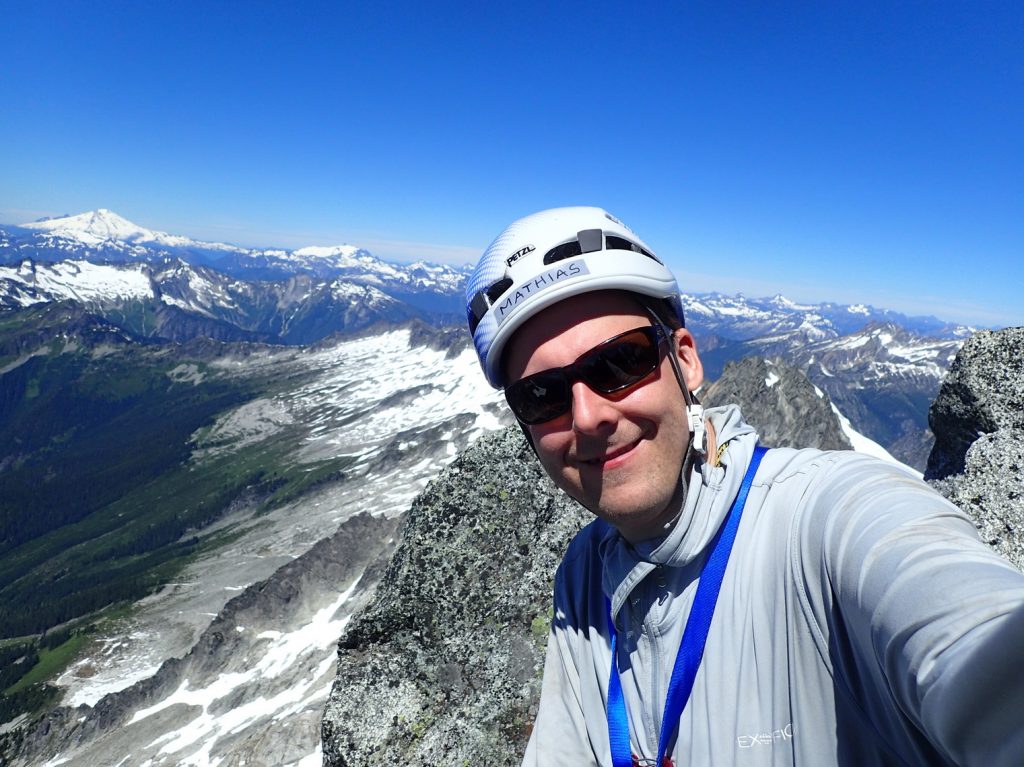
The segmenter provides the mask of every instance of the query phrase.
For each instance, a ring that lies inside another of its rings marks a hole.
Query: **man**
[[[1024,764],[1024,577],[981,543],[970,520],[925,485],[893,466],[850,452],[755,448],[757,437],[734,406],[703,410],[692,394],[704,377],[693,338],[685,328],[676,279],[647,246],[617,219],[597,208],[561,208],[535,214],[511,224],[484,253],[466,288],[470,328],[487,380],[504,392],[539,460],[556,484],[598,517],[573,540],[556,575],[554,605],[540,705],[524,765],[755,765]]]

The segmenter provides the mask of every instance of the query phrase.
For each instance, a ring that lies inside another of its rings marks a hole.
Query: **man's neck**
[[[675,510],[675,514],[672,519],[659,528],[638,533],[629,534],[621,529],[619,531],[628,542],[633,543],[667,535],[675,525],[682,511],[683,500],[688,490],[689,476],[696,454],[691,445],[687,452],[680,474],[680,486],[667,507]],[[705,420],[707,453],[706,460],[714,466],[718,465],[717,442],[715,431],[710,420]]]

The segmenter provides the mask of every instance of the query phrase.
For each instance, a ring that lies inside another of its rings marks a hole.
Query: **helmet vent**
[[[548,265],[569,258],[604,249],[609,250],[625,250],[635,252],[647,257],[660,264],[665,265],[655,255],[631,240],[612,234],[606,234],[599,230],[594,229],[579,232],[576,239],[557,246],[548,251],[544,257],[543,264]]]
[[[599,251],[603,249],[604,237],[603,233],[601,229],[590,229],[577,232],[578,242],[583,253]]]
[[[583,251],[578,240],[572,240],[549,250],[544,257],[543,262],[546,265],[550,264],[576,256],[581,255]]]
[[[614,235],[606,235],[606,246],[608,249],[629,250],[639,253],[660,263],[662,263],[655,255],[630,240]]]

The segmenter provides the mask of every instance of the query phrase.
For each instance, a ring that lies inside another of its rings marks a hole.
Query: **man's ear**
[[[703,367],[697,351],[695,339],[687,329],[679,328],[673,332],[673,345],[672,349],[676,355],[688,390],[692,392],[699,388],[704,380]]]

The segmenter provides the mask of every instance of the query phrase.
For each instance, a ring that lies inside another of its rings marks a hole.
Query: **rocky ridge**
[[[363,514],[348,518],[336,532],[264,580],[250,586],[225,605],[186,656],[166,661],[156,674],[124,690],[107,695],[94,706],[60,707],[27,732],[18,732],[1,745],[0,762],[13,767],[74,762],[91,765],[146,765],[150,767],[214,764],[227,757],[231,764],[280,765],[295,763],[315,752],[324,697],[333,677],[333,664],[324,660],[316,645],[330,642],[354,610],[363,605],[379,579],[393,549],[397,520]],[[320,627],[319,636],[307,631],[293,634],[296,625]],[[294,663],[306,664],[296,686]]]

